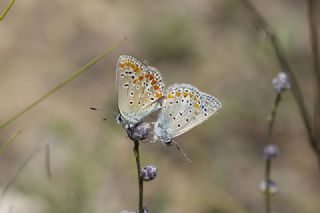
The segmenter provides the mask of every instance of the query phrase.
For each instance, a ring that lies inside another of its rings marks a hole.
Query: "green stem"
[[[19,134],[21,134],[25,127],[22,127],[22,128],[10,137],[7,141],[2,144],[1,143],[0,150],[0,155],[4,152],[9,145],[14,141]]]
[[[265,19],[258,11],[255,7],[250,0],[241,0],[251,14],[255,23],[256,27],[264,32],[268,38],[275,53],[277,59],[283,71],[289,76],[292,83],[292,87],[291,91],[299,110],[305,127],[307,132],[309,143],[317,157],[319,169],[320,171],[320,150],[318,146],[312,126],[310,116],[307,110],[306,103],[303,96],[301,91],[300,86],[294,73],[293,72],[291,67],[282,48],[276,35]]]
[[[138,140],[134,140],[134,147],[133,149],[135,157],[137,169],[138,176],[139,194],[139,213],[142,213],[143,211],[143,180],[140,174],[141,172],[140,156],[139,151],[139,142]]]
[[[105,57],[113,50],[117,48],[126,38],[114,44],[104,52],[99,55],[93,59],[88,63],[79,69],[70,76],[65,80],[62,82],[58,84],[39,98],[23,109],[17,113],[12,117],[0,125],[0,130],[4,128],[21,116],[36,106],[44,100],[58,91],[69,83],[76,78],[81,74],[88,70],[91,67]]]
[[[265,195],[265,203],[266,213],[270,213],[271,211],[271,195],[270,190],[269,183],[271,179],[270,176],[271,178],[271,159],[267,159],[266,161],[265,170],[265,182],[266,186]]]
[[[320,149],[319,145],[320,129],[320,87],[320,73],[319,44],[318,40],[317,19],[317,9],[316,1],[314,0],[308,0],[308,16],[310,35],[310,41],[312,50],[313,64],[313,68],[315,77],[315,92],[314,113],[314,127],[315,137],[318,142],[317,144],[318,146],[319,151]]]
[[[269,144],[270,142],[273,131],[274,124],[278,108],[282,95],[281,97],[282,92],[278,93],[277,94],[273,102],[273,103],[270,115],[268,117],[268,128],[266,144]],[[267,158],[269,159],[266,159],[265,170],[265,182],[266,186],[265,195],[265,203],[266,213],[270,213],[271,211],[271,195],[269,185],[269,183],[271,179],[271,158]]]
[[[0,21],[2,21],[9,11],[13,5],[15,1],[16,0],[11,0],[11,1],[0,17]]]
[[[45,145],[45,158],[46,172],[49,179],[52,179],[51,161],[49,160],[51,159],[50,154],[50,143],[49,143]]]
[[[278,107],[281,100],[281,93],[277,93],[276,97],[273,103],[271,112],[269,116],[268,117],[268,127],[267,140],[267,144],[268,144],[271,138],[272,133],[273,131],[274,123]]]

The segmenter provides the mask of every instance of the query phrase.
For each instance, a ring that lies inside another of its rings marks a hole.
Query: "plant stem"
[[[97,56],[85,65],[80,68],[76,71],[70,76],[50,90],[26,107],[17,113],[12,117],[6,121],[0,124],[0,130],[4,128],[24,114],[32,109],[40,103],[64,87],[76,78],[81,74],[88,70],[91,67],[105,57],[112,51],[118,47],[126,38],[124,38],[124,39],[120,41],[115,43],[109,48],[104,52]]]
[[[23,127],[15,133],[6,141],[2,144],[0,146],[0,156],[7,148],[17,137],[17,136],[21,134],[25,127],[25,126]]]
[[[266,186],[265,197],[265,203],[266,213],[270,213],[271,211],[271,195],[270,190],[269,183],[271,179],[270,176],[271,178],[271,159],[267,159],[266,161],[265,170],[265,182]]]
[[[310,41],[312,50],[313,64],[314,75],[316,76],[315,83],[315,89],[314,116],[314,129],[315,137],[318,142],[317,145],[318,145],[318,149],[320,149],[319,145],[320,129],[320,87],[320,71],[319,50],[318,34],[317,25],[317,18],[318,18],[316,13],[318,8],[317,9],[316,1],[314,0],[308,0],[308,16],[310,35]]]
[[[143,180],[140,174],[141,172],[140,156],[139,151],[139,142],[138,140],[134,140],[134,147],[133,149],[135,157],[137,169],[138,176],[139,194],[139,213],[142,213],[143,211]]]
[[[270,188],[269,184],[271,180],[271,158],[267,158],[266,160],[265,167],[265,182],[266,186],[265,193],[265,203],[266,213],[270,213],[271,211],[271,197]],[[267,135],[266,144],[269,144],[270,142],[273,131],[274,124],[279,104],[281,100],[281,92],[277,93],[277,94],[273,103],[270,115],[268,117],[268,130]]]
[[[49,143],[45,145],[45,161],[46,169],[47,177],[50,179],[52,179],[51,161],[49,160],[51,160],[50,153],[50,143]]]
[[[15,1],[16,0],[11,0],[11,1],[0,17],[0,23],[2,21],[9,11],[13,5]]]
[[[309,143],[315,154],[318,162],[318,166],[320,171],[320,149],[317,142],[312,126],[310,117],[306,107],[305,101],[302,94],[299,84],[295,75],[292,70],[292,69],[288,61],[276,35],[268,23],[255,7],[250,0],[241,0],[251,14],[253,18],[254,23],[258,29],[262,30],[266,35],[270,41],[272,47],[278,60],[282,70],[289,76],[292,83],[292,87],[291,91],[296,102],[305,127],[307,132]]]
[[[274,123],[278,107],[281,100],[281,93],[277,93],[275,100],[274,100],[271,112],[268,118],[268,126],[267,141],[267,145],[270,141],[271,137],[273,131]]]

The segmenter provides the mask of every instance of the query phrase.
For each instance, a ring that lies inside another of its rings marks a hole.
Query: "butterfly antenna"
[[[115,112],[107,109],[102,109],[94,107],[90,107],[91,110],[96,111],[100,111],[104,112],[108,114],[113,114],[114,116],[115,119],[118,114],[118,113]],[[107,119],[108,118],[103,118],[103,121],[106,121]]]
[[[181,147],[176,141],[172,140],[172,141],[176,146],[179,151],[181,151],[181,152],[185,158],[189,163],[193,163],[192,162],[187,155],[183,150]]]

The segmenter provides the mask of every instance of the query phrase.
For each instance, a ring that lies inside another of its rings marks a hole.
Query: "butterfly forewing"
[[[149,67],[131,56],[125,55],[119,57],[117,68],[117,78],[118,100],[118,104],[119,110],[122,116],[128,121],[132,123],[136,123],[140,121],[144,117],[150,113],[158,108],[158,101],[163,95],[163,84],[161,76],[158,70],[152,67]]]

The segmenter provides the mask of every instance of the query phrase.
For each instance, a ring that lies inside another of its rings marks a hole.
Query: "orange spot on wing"
[[[138,79],[140,80],[138,81],[142,81],[144,78],[143,74],[141,77],[140,75]]]
[[[153,80],[154,78],[155,77],[151,74],[148,74],[148,78],[149,80]]]
[[[136,78],[133,82],[135,85],[137,83],[137,79]]]
[[[184,97],[187,97],[188,96],[188,92],[184,92]]]
[[[124,68],[126,64],[124,63],[120,63],[119,66],[120,68]]]
[[[157,83],[157,81],[156,80],[152,80],[151,84],[153,85]]]
[[[156,85],[152,88],[155,90],[159,90],[160,87],[157,85]]]
[[[157,98],[159,99],[164,96],[163,95],[161,92],[157,92],[156,95]]]
[[[173,99],[174,98],[174,94],[173,96],[171,93],[167,95],[167,99]]]
[[[177,91],[176,93],[177,97],[180,97],[181,93],[182,92]]]
[[[137,67],[134,63],[132,67],[132,68],[134,72],[137,72],[139,70],[138,65]]]
[[[194,101],[197,101],[197,97],[195,95],[194,97]]]
[[[199,108],[199,104],[197,103],[195,103],[194,106],[195,108]]]

